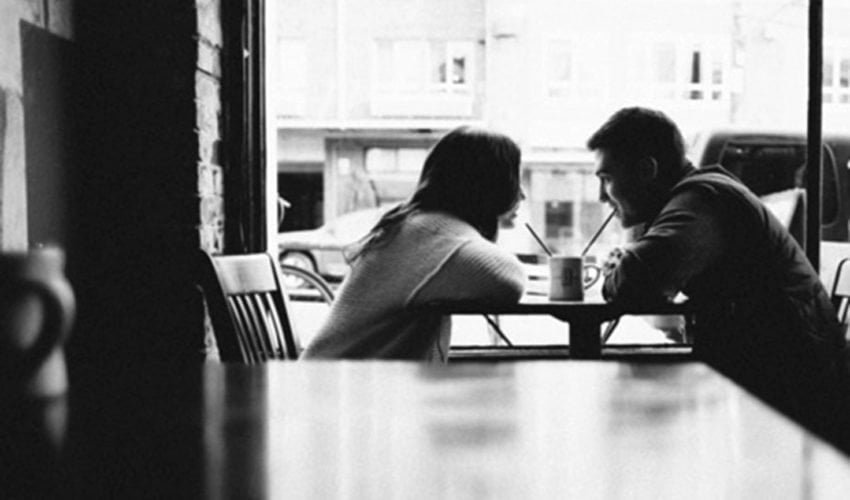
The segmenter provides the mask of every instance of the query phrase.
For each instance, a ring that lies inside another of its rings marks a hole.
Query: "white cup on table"
[[[595,284],[601,275],[601,268],[594,264],[586,263],[584,258],[580,256],[553,255],[549,259],[550,282],[549,293],[549,300],[561,300],[580,301],[584,300],[584,290]]]

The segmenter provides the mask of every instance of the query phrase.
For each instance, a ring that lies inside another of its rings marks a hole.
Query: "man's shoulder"
[[[730,192],[740,194],[746,194],[750,192],[748,188],[733,174],[720,165],[712,165],[698,168],[675,185],[672,190],[674,194],[676,193],[694,189],[704,190],[710,193],[719,194],[726,192]]]

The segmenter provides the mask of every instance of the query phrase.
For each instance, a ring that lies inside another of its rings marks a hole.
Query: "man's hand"
[[[618,265],[624,254],[624,250],[620,247],[616,247],[610,252],[603,262],[602,267],[602,274],[606,277],[611,274]]]

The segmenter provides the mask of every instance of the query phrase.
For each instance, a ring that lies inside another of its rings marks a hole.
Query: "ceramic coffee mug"
[[[601,268],[593,264],[585,264],[583,257],[565,256],[552,256],[549,260],[550,280],[549,299],[554,300],[565,300],[580,301],[584,299],[584,290],[594,284],[601,275]]]
[[[75,302],[73,292],[64,274],[64,251],[50,247],[36,249],[26,252],[0,253],[0,391],[5,392],[13,391],[42,396],[62,394],[67,388],[67,373],[62,346],[71,326],[75,312]]]

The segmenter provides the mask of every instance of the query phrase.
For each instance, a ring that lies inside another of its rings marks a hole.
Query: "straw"
[[[584,249],[581,253],[581,256],[584,257],[587,253],[593,244],[598,238],[604,229],[616,213],[616,210],[612,210],[612,211],[589,241]]]
[[[530,224],[526,222],[525,225],[529,231],[535,239],[547,254],[547,255],[551,257],[554,255],[547,246],[530,225]]]

